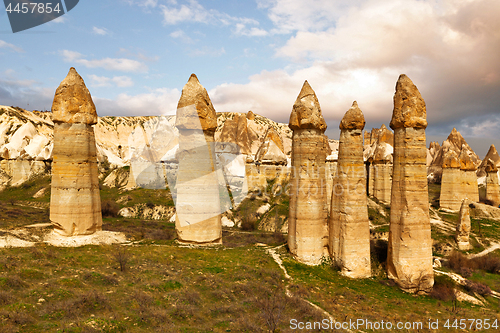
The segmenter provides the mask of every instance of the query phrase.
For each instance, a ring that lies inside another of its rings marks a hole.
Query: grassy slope
[[[451,302],[439,301],[426,296],[412,296],[404,293],[387,281],[381,265],[374,260],[373,268],[377,275],[371,279],[351,280],[343,277],[328,265],[310,267],[297,263],[286,252],[284,247],[280,249],[284,264],[294,281],[286,280],[283,273],[263,248],[254,246],[256,242],[277,245],[285,241],[279,234],[256,232],[242,232],[230,229],[224,231],[224,247],[209,249],[180,248],[172,241],[174,224],[164,221],[149,221],[137,219],[104,218],[104,229],[122,231],[139,242],[132,246],[111,247],[89,246],[78,248],[55,248],[43,245],[32,248],[0,249],[0,332],[54,332],[58,331],[71,332],[254,332],[269,331],[267,320],[281,312],[280,304],[287,304],[277,321],[282,332],[290,332],[288,321],[293,318],[303,321],[324,320],[324,315],[300,299],[305,299],[325,309],[339,321],[362,318],[374,321],[411,321],[444,320],[452,318],[499,318],[500,309],[498,300],[488,296],[485,309],[462,302],[457,309]],[[48,222],[48,210],[22,206],[26,201],[48,203],[50,192],[38,199],[31,199],[32,195],[49,183],[49,179],[42,178],[20,188],[0,192],[0,228],[6,229],[36,222]],[[132,199],[120,206],[150,201],[155,204],[168,204],[168,191],[140,190],[121,194],[118,190],[104,188],[101,193],[104,200],[115,200],[127,194]],[[494,290],[500,291],[499,275],[478,271],[469,279],[487,284]],[[476,234],[482,240],[485,235],[499,240],[500,226],[494,221],[481,221],[483,235]],[[281,212],[288,199],[271,197],[268,201]],[[433,234],[442,242],[452,241],[453,236],[433,228]],[[371,210],[372,223],[380,224],[386,223],[388,219]],[[440,218],[455,224],[456,214],[440,213]],[[125,271],[120,270],[118,253],[128,258]],[[285,285],[297,297],[285,298]],[[258,199],[246,204],[249,210]],[[473,225],[473,233],[479,233]]]

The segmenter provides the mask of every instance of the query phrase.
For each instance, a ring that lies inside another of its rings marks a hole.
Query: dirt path
[[[273,259],[283,271],[288,281],[285,288],[285,292],[287,297],[294,297],[294,295],[290,292],[289,288],[289,284],[294,280],[288,273],[284,266],[280,256],[277,252],[277,250],[285,246],[284,244],[279,246],[271,248],[266,248],[266,251]],[[335,326],[336,321],[337,322],[333,316],[328,312],[322,308],[315,304],[305,299],[301,298],[300,299],[305,302],[315,309],[319,311],[330,320],[331,320]],[[353,332],[350,330],[346,330],[346,332]]]

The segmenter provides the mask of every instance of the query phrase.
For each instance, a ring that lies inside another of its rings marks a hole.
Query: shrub
[[[435,280],[433,288],[429,295],[431,297],[443,301],[451,301],[456,299],[454,291],[454,287],[455,285],[453,281],[449,278],[445,276],[439,275],[435,276]]]
[[[113,257],[119,265],[121,271],[123,272],[127,270],[127,265],[130,259],[130,254],[123,247],[119,246],[118,246],[115,251],[112,255]]]
[[[118,215],[119,207],[117,203],[111,200],[106,200],[101,203],[101,208],[102,216],[105,217],[117,217]]]
[[[464,287],[467,291],[476,293],[483,296],[490,295],[491,293],[491,289],[486,285],[478,282],[474,282],[469,280],[467,280],[464,286]]]

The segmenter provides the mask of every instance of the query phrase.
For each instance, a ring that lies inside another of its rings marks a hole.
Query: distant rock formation
[[[429,292],[434,282],[432,263],[432,244],[426,171],[426,147],[425,130],[427,126],[426,113],[426,105],[417,88],[407,76],[402,74],[397,81],[394,99],[394,108],[390,126],[394,131],[394,158],[388,250],[387,266],[389,278],[394,280],[402,289],[411,292]]]
[[[477,172],[477,176],[480,177],[485,177],[486,175],[486,171],[485,169],[488,162],[488,160],[490,160],[494,163],[497,168],[500,167],[500,157],[494,145],[492,144],[489,149],[485,157],[482,161],[478,168]]]
[[[72,66],[66,77],[57,88],[52,106],[54,129],[54,139],[50,210],[50,219],[56,232],[65,236],[88,235],[102,229],[101,202],[99,188],[96,149],[93,125],[97,123],[97,113],[90,94],[83,80]]]
[[[430,182],[441,182],[443,159],[448,150],[453,150],[459,156],[462,150],[465,149],[470,158],[472,163],[477,167],[481,162],[481,161],[459,132],[454,127],[447,139],[443,143],[441,147],[437,143],[431,144],[427,156],[427,160],[432,158],[432,162],[427,161],[428,168],[427,171],[428,178]]]
[[[290,116],[289,127],[293,130],[292,157],[292,164],[288,228],[288,245],[293,256],[301,262],[312,265],[320,264],[322,257],[327,255],[326,248],[328,242],[326,177],[325,170],[327,147],[327,142],[323,133],[326,129],[326,123],[321,113],[321,109],[315,93],[306,80],[294,105]]]
[[[176,217],[175,225],[179,243],[203,245],[222,244],[221,206],[219,195],[219,185],[215,168],[214,133],[217,126],[216,113],[206,90],[200,83],[193,73],[183,89],[177,108],[176,126],[179,131],[179,163],[176,186],[177,190]]]
[[[498,168],[493,160],[489,159],[487,163],[485,168],[486,176],[486,199],[490,201],[493,206],[498,207],[500,204],[500,189],[498,172]]]
[[[365,168],[363,160],[363,140],[362,133],[365,123],[364,116],[355,101],[345,114],[339,126],[341,130],[340,137],[338,165],[333,188],[329,226],[329,246],[332,257],[343,275],[353,278],[366,278],[371,276],[370,249],[370,232],[367,205]]]
[[[465,144],[462,147],[461,152],[459,156],[460,168],[461,191],[462,199],[467,198],[473,202],[479,202],[479,195],[477,178],[476,173],[476,169],[477,171],[475,160],[471,156],[471,152]]]
[[[448,150],[443,158],[441,187],[440,194],[440,208],[456,211],[458,211],[464,198],[461,189],[461,176],[460,165],[458,157],[454,150]]]
[[[393,161],[393,149],[392,145],[386,142],[382,142],[378,144],[373,156],[372,166],[373,174],[373,196],[381,202],[387,205],[390,205],[391,199],[392,175]]]
[[[469,236],[471,228],[471,225],[469,207],[470,201],[464,199],[461,204],[459,213],[459,217],[456,229],[456,240],[459,250],[469,250],[471,247],[469,241]]]
[[[284,152],[283,143],[280,137],[276,131],[273,127],[269,127],[264,137],[264,141],[260,147],[255,155],[254,160],[262,164],[285,165],[286,167],[287,161],[287,157]]]
[[[240,148],[240,152],[247,155],[252,154],[253,145],[258,144],[258,138],[257,134],[252,130],[254,129],[248,127],[247,122],[247,116],[244,114],[235,114],[233,118],[226,121],[223,126],[220,134],[219,141],[221,142],[236,143]]]

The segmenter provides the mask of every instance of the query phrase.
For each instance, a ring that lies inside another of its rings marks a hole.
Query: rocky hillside
[[[53,123],[51,119],[52,112],[27,111],[16,107],[0,106],[0,186],[11,185],[18,185],[37,174],[44,173],[49,167],[52,159]],[[175,160],[178,146],[176,139],[175,116],[160,117],[149,117],[100,117],[98,123],[95,127],[95,134],[99,161],[107,163],[112,167],[121,167],[130,165],[131,159],[140,152],[144,151],[144,147],[151,147],[159,137],[158,133],[172,137],[167,140],[168,148],[163,141],[160,145],[165,148],[160,157],[163,160]],[[215,138],[218,143],[232,143],[238,145],[240,154],[245,154],[252,162],[259,149],[264,163],[286,164],[289,159],[292,133],[287,124],[277,123],[250,111],[246,114],[236,113],[218,113]],[[217,145],[216,149],[224,150],[224,145]],[[270,147],[270,136],[272,143]]]

